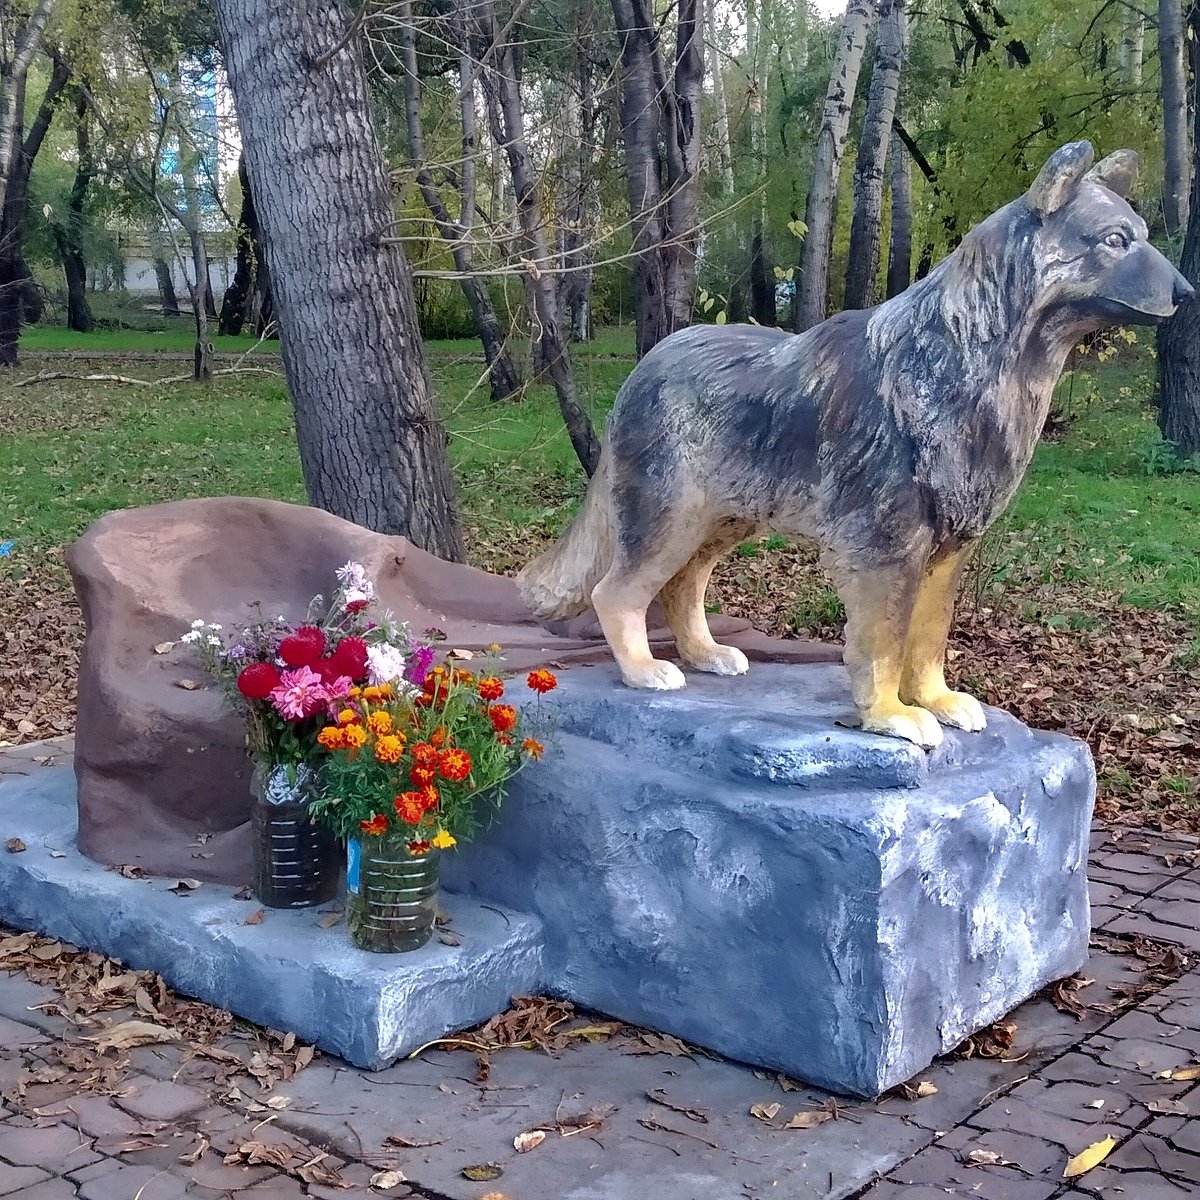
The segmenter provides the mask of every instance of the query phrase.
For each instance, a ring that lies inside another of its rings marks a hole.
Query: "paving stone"
[[[90,1139],[82,1139],[77,1130],[65,1124],[40,1127],[10,1121],[0,1126],[0,1158],[19,1166],[41,1166],[52,1172],[63,1174],[74,1167],[80,1167],[96,1161],[101,1157],[92,1150]]]
[[[18,1048],[43,1043],[48,1040],[46,1033],[31,1024],[15,1021],[6,1016],[0,1015],[0,1045],[7,1049],[14,1050]]]
[[[1193,1030],[1200,1030],[1200,998],[1187,996],[1180,998],[1168,998],[1167,1003],[1157,1011],[1158,1018],[1168,1025],[1176,1025]]]
[[[73,1185],[61,1178],[52,1178],[15,1193],[11,1193],[5,1200],[73,1200],[77,1193]]]
[[[1076,1195],[1089,1195],[1091,1200],[1098,1196],[1103,1200],[1190,1200],[1194,1197],[1200,1197],[1200,1184],[1171,1179],[1164,1176],[1143,1171],[1117,1172],[1101,1168],[1083,1177],[1085,1181]]]
[[[1064,1163],[1063,1149],[1052,1142],[1024,1133],[1007,1130],[979,1131],[963,1124],[936,1142],[939,1148],[955,1151],[962,1160],[973,1150],[991,1151],[999,1154],[1003,1162],[1016,1164],[1031,1174],[1040,1174]]]
[[[1200,951],[1200,928],[1165,923],[1162,919],[1148,912],[1132,911],[1123,914],[1115,920],[1106,925],[1106,932],[1137,935],[1160,941],[1177,943],[1190,951]]]
[[[1200,1111],[1193,1110],[1189,1119],[1183,1122],[1180,1128],[1169,1134],[1171,1142],[1179,1149],[1194,1155],[1200,1156],[1200,1117]]]
[[[998,1101],[969,1117],[969,1124],[981,1130],[998,1131],[1035,1131],[1039,1139],[1055,1143],[1069,1157],[1093,1142],[1107,1136],[1119,1139],[1128,1135],[1130,1129],[1110,1121],[1079,1122],[1040,1109],[1030,1103]],[[1146,1110],[1136,1110],[1144,1119]]]
[[[179,1200],[184,1188],[184,1180],[151,1166],[138,1166],[113,1163],[110,1170],[100,1173],[79,1184],[77,1194],[83,1200],[152,1200]]]
[[[340,1160],[325,1159],[321,1164],[329,1166],[331,1161],[338,1161],[340,1165],[335,1168],[347,1182],[354,1184],[361,1189],[367,1188],[371,1178],[375,1173],[375,1169],[365,1164],[353,1162],[341,1164]],[[318,1200],[343,1200],[348,1193],[347,1189],[317,1184],[308,1184],[308,1194]]]
[[[167,1081],[155,1080],[148,1077],[136,1077],[125,1081],[127,1085],[137,1088],[136,1094],[118,1097],[117,1104],[130,1115],[152,1121],[169,1122],[177,1121],[182,1117],[205,1108],[209,1105],[208,1095],[198,1090]]]
[[[0,1196],[6,1196],[23,1188],[27,1188],[51,1178],[47,1172],[36,1167],[26,1166],[11,1166],[0,1162]]]
[[[1116,910],[1123,910],[1132,906],[1140,897],[1139,893],[1130,892],[1121,886],[1093,878],[1089,876],[1089,896],[1092,907],[1093,917],[1099,907],[1106,907]],[[1093,925],[1097,924],[1093,919]]]
[[[1105,869],[1131,873],[1137,875],[1163,875],[1163,862],[1152,855],[1144,853],[1131,853],[1120,851],[1102,851],[1096,855],[1096,862]]]
[[[248,1200],[303,1200],[306,1194],[304,1188],[297,1180],[281,1174],[238,1192],[239,1199],[244,1196]],[[403,1197],[408,1189],[390,1189],[386,1194],[390,1197]]]
[[[220,1191],[244,1189],[274,1174],[274,1169],[266,1166],[249,1167],[224,1164],[222,1156],[209,1151],[197,1163],[190,1165],[181,1165],[181,1173],[199,1187],[209,1191]]]
[[[1192,1061],[1192,1054],[1186,1049],[1148,1040],[1131,1038],[1109,1041],[1106,1036],[1095,1039],[1090,1048],[1097,1054],[1101,1062],[1113,1068],[1134,1070],[1147,1077],[1156,1077],[1160,1072],[1185,1066]]]
[[[1042,1079],[1031,1079],[1021,1084],[1010,1093],[1008,1099],[1025,1101],[1039,1109],[1072,1122],[1089,1123],[1099,1122],[1116,1123],[1126,1126],[1138,1125],[1147,1115],[1145,1110],[1134,1104],[1120,1086],[1096,1085],[1074,1081],[1048,1082]],[[1103,1100],[1103,1105],[1098,1109],[1091,1106],[1095,1100]]]
[[[1111,1169],[1156,1171],[1200,1183],[1200,1157],[1178,1150],[1163,1140],[1139,1133],[1112,1153],[1105,1164]]]
[[[94,1138],[107,1137],[128,1137],[146,1131],[148,1123],[121,1110],[113,1100],[98,1096],[77,1096],[64,1106],[66,1111],[63,1118],[67,1123],[76,1125],[82,1133]]]
[[[1105,1037],[1115,1038],[1137,1038],[1149,1041],[1159,1041],[1195,1052],[1200,1049],[1200,1032],[1179,1024],[1163,1020],[1160,1015],[1136,1009],[1125,1014],[1104,1030]]]
[[[1090,866],[1089,871],[1089,879],[1108,884],[1124,891],[1133,893],[1139,896],[1148,896],[1171,880],[1171,876],[1164,874],[1143,874],[1110,869],[1103,866]]]
[[[1175,878],[1154,893],[1154,899],[1178,900],[1192,902],[1200,902],[1200,881],[1186,878]]]

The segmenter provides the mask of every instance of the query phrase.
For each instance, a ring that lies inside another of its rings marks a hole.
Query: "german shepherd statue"
[[[961,577],[975,545],[1012,499],[1033,454],[1068,353],[1082,335],[1122,323],[1151,324],[1169,317],[1194,290],[1148,240],[1147,226],[1125,200],[1136,181],[1137,155],[1122,149],[1093,166],[1093,147],[1080,140],[1052,154],[1027,192],[982,222],[925,278],[873,309],[841,312],[798,336],[758,326],[695,326],[666,338],[639,362],[618,393],[597,470],[580,511],[558,544],[519,572],[518,585],[530,610],[541,619],[565,619],[593,606],[627,686],[656,689],[682,688],[686,677],[674,663],[652,658],[647,638],[646,609],[658,594],[685,666],[730,676],[749,670],[743,652],[714,642],[703,610],[707,583],[719,555],[764,530],[815,540],[846,610],[844,660],[863,728],[933,748],[943,740],[940,723],[975,732],[985,727],[984,711],[974,696],[948,688],[944,676],[945,651]]]

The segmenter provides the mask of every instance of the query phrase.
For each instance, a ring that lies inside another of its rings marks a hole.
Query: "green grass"
[[[28,327],[22,331],[20,346],[22,351],[87,353],[99,356],[125,353],[192,352],[195,345],[195,332],[190,320],[180,320],[169,328],[158,330],[147,330],[126,328],[100,329],[88,334],[75,333],[62,326],[43,325]],[[224,353],[242,353],[254,347],[258,339],[252,336],[212,336],[211,341],[218,351]],[[263,342],[263,350],[278,352],[278,342]]]
[[[284,380],[249,375],[220,378],[204,388],[188,383],[147,389],[62,381],[22,388],[0,387],[0,540],[15,539],[18,548],[0,570],[29,570],[109,509],[186,497],[226,494],[262,495],[301,501],[304,495]],[[994,593],[1023,578],[1071,584],[1074,604],[1029,615],[1072,630],[1087,627],[1086,589],[1117,591],[1131,603],[1182,610],[1200,625],[1200,471],[1170,470],[1148,408],[1149,375],[1144,366],[1113,365],[1091,367],[1068,383],[1074,418],[1061,441],[1042,445],[1014,505],[985,548],[981,582]],[[448,428],[460,495],[474,542],[558,532],[572,513],[584,486],[550,387],[533,386],[520,403],[494,405],[487,399],[476,342],[460,341],[432,345],[431,373]],[[574,353],[581,398],[599,426],[633,361],[630,332],[621,329]],[[91,336],[34,328],[24,341],[72,351],[102,345],[106,354],[145,345],[120,339],[180,337],[186,350],[188,335],[112,330]],[[51,366],[79,372],[107,368],[103,361],[27,363],[27,374]],[[803,598],[809,617],[834,615],[832,593]],[[745,556],[769,555],[784,543],[777,536],[745,545]],[[116,368],[148,377],[175,372],[149,361]],[[1194,647],[1180,649],[1200,661],[1200,637]],[[236,349],[252,339],[230,339]]]

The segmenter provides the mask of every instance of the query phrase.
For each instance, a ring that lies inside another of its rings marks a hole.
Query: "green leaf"
[[[726,324],[727,318],[727,312],[724,310],[718,313],[715,319],[715,323],[718,325],[722,325]]]

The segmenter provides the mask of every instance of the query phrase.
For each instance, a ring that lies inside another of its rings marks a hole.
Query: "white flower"
[[[376,686],[397,681],[401,679],[407,663],[406,657],[400,649],[387,643],[380,643],[368,647],[368,669],[371,683]]]
[[[195,619],[191,624],[191,628],[194,630],[198,630],[204,628],[205,622],[201,619]]]
[[[222,625],[217,623],[213,623],[208,626],[210,631],[214,632],[222,630]]]
[[[201,635],[198,629],[193,629],[192,631],[183,635],[180,639],[181,642],[186,643],[192,643],[198,641]]]
[[[208,646],[220,647],[222,643],[220,638],[214,636],[210,636],[206,639]]]
[[[374,596],[374,588],[364,566],[358,562],[350,561],[336,571],[338,580],[346,594],[347,603],[359,600],[371,600]]]

